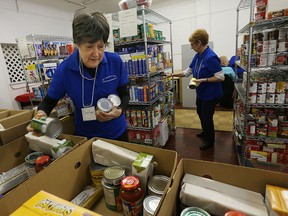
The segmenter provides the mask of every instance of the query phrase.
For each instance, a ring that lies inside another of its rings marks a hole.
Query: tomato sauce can
[[[61,122],[57,119],[49,117],[43,116],[39,117],[35,116],[31,121],[31,126],[33,129],[38,131],[52,138],[57,138],[62,132],[62,126]]]
[[[144,199],[143,204],[143,216],[153,216],[160,202],[161,198],[160,196],[149,195],[151,196],[148,196]]]
[[[122,167],[118,166],[113,166],[106,168],[104,171],[104,175],[102,180],[102,184],[104,192],[105,201],[106,205],[107,208],[114,211],[118,211],[122,210],[122,204],[120,194],[121,181],[124,177],[125,175],[125,171]]]
[[[143,198],[144,193],[142,188],[141,188],[139,179],[135,176],[128,176],[124,178],[123,178],[121,182],[120,194],[122,202],[123,212],[125,216],[142,216],[143,212]]]

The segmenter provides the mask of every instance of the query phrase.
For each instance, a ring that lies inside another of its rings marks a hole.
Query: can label
[[[105,200],[106,206],[109,209],[114,211],[118,211],[122,210],[122,206],[120,194],[120,185],[118,186],[112,186],[106,183],[103,178],[102,182],[102,186],[103,186]]]
[[[46,128],[42,126],[44,125],[44,126],[48,124],[48,123],[52,121],[52,119],[49,120],[46,116],[41,116],[40,118],[34,117],[31,121],[31,127],[36,130],[42,133],[46,133],[46,131],[44,131],[44,128]]]

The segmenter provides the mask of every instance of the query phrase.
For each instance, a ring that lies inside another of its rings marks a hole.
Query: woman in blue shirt
[[[89,139],[93,137],[100,137],[127,141],[127,126],[124,114],[122,112],[123,108],[129,103],[129,93],[127,89],[128,77],[123,63],[118,54],[105,52],[105,48],[108,43],[109,27],[107,20],[101,13],[96,12],[91,14],[83,13],[75,16],[72,23],[73,37],[73,41],[77,48],[73,53],[58,66],[55,72],[47,94],[38,107],[37,115],[49,115],[52,110],[60,99],[67,94],[73,102],[75,109],[74,115],[75,121],[75,131],[76,135],[87,137]],[[106,98],[111,94],[117,94],[121,99],[121,105],[113,108],[111,112],[104,112],[96,108],[97,102],[100,98]]]
[[[193,32],[189,38],[189,42],[191,43],[191,48],[197,52],[190,65],[182,74],[177,74],[174,76],[184,76],[189,77],[192,73],[192,77],[196,79],[196,88],[197,98],[196,96],[197,113],[200,119],[201,125],[203,131],[199,134],[196,135],[203,138],[204,142],[200,147],[200,150],[205,150],[210,148],[214,146],[215,141],[215,137],[213,117],[216,106],[219,100],[223,93],[221,83],[224,79],[224,75],[220,64],[220,60],[216,54],[209,48],[208,44],[209,40],[209,36],[205,29],[198,29]]]

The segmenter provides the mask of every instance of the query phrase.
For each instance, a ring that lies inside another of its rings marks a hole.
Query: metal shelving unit
[[[169,49],[171,60],[173,63],[172,37],[171,20],[170,20],[154,11],[149,9],[142,6],[137,9],[137,22],[139,25],[143,25],[143,33],[142,31],[143,38],[138,38],[131,40],[127,42],[126,41],[114,42],[114,48],[117,49],[136,46],[140,45],[145,47],[144,54],[145,52],[146,68],[147,73],[141,74],[130,75],[129,78],[131,86],[135,84],[135,86],[140,83],[145,83],[148,87],[148,93],[151,86],[161,79],[165,74],[166,71],[169,70],[173,73],[173,66],[155,71],[156,72],[149,71],[148,46],[164,46]],[[164,92],[155,96],[148,95],[147,102],[134,102],[130,101],[127,109],[129,112],[134,109],[137,110],[149,112],[148,116],[150,117],[149,122],[149,127],[128,126],[128,130],[133,131],[146,131],[151,132],[152,142],[148,141],[140,144],[159,146],[159,140],[153,139],[155,131],[157,131],[160,125],[153,123],[153,107],[159,104]],[[156,27],[161,26],[165,26],[168,31],[169,28],[169,34],[166,39],[163,36],[162,40],[158,39],[148,38],[147,33],[146,24],[152,24]],[[173,121],[173,125],[175,125],[175,117],[174,112],[175,96],[169,112],[167,112],[167,106],[165,112],[163,110],[163,115],[167,116],[171,114]],[[173,85],[167,86],[166,91],[170,91],[173,90],[173,95],[175,95],[174,79],[172,76],[172,81]],[[119,13],[112,13],[112,21],[119,21]],[[133,140],[129,140],[130,142],[134,142]],[[163,119],[163,116],[160,117]]]
[[[262,141],[281,142],[286,143],[288,142],[288,138],[283,138],[279,137],[273,138],[266,136],[251,136],[247,133],[247,129],[248,115],[252,108],[261,108],[284,109],[288,109],[288,104],[264,103],[251,103],[249,99],[249,89],[251,81],[251,71],[252,73],[254,68],[251,64],[252,54],[252,42],[253,38],[252,35],[263,31],[267,31],[275,29],[281,27],[288,27],[288,17],[281,17],[275,18],[268,20],[264,20],[254,21],[255,0],[241,0],[237,8],[236,42],[236,59],[237,55],[238,42],[239,36],[243,35],[248,35],[248,45],[247,47],[248,51],[247,66],[240,65],[240,63],[236,61],[236,65],[244,69],[247,73],[246,82],[244,87],[242,83],[235,82],[235,87],[236,91],[235,102],[237,98],[242,101],[244,108],[244,119],[239,117],[240,113],[237,113],[237,107],[234,108],[234,139],[236,144],[236,148],[241,146],[241,151],[237,151],[239,158],[240,165],[250,166],[260,168],[264,168],[264,164],[266,163],[267,167],[274,167],[273,163],[267,162],[261,162],[261,166],[257,166],[258,161],[254,161],[247,157],[246,156],[246,148],[245,144],[247,140],[258,141]],[[239,30],[239,11],[246,9],[250,10],[250,16],[249,23]],[[283,69],[287,70],[287,65],[274,65],[267,67],[256,67],[259,68],[268,68],[277,70],[279,69]],[[285,164],[278,164],[277,167],[283,167],[288,166]]]
[[[30,93],[33,88],[37,87],[41,93],[41,98],[32,98],[30,94],[28,94],[32,108],[34,106],[33,102],[41,102],[43,98],[46,93],[45,85],[49,85],[50,80],[45,80],[45,76],[41,70],[41,64],[50,63],[55,63],[55,64],[59,63],[59,60],[67,58],[69,56],[67,53],[63,54],[59,49],[61,43],[66,48],[66,44],[70,43],[72,46],[73,40],[71,37],[63,36],[44,35],[36,34],[31,34],[26,36],[16,39],[23,70],[25,75],[26,85],[26,90]],[[58,52],[51,54],[44,55],[44,51],[43,44],[44,42],[49,43],[53,43],[53,49]],[[27,76],[27,73],[29,65],[35,66],[35,81],[31,81]],[[42,52],[40,53],[41,48]]]

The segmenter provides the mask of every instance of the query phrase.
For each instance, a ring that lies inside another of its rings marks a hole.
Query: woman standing
[[[221,83],[224,79],[224,75],[220,64],[220,60],[216,54],[212,51],[208,45],[209,40],[209,36],[205,29],[198,29],[193,32],[189,38],[189,42],[191,43],[191,48],[197,52],[190,65],[186,70],[181,73],[173,75],[176,76],[184,76],[189,77],[192,73],[192,77],[196,79],[196,91],[197,95],[196,99],[197,113],[200,119],[201,125],[203,131],[199,134],[196,135],[203,138],[204,142],[200,147],[200,150],[205,150],[210,148],[214,146],[215,141],[215,137],[213,117],[215,109],[215,107],[223,93]]]
[[[129,93],[127,89],[128,77],[123,63],[118,54],[105,52],[105,48],[108,44],[109,26],[105,17],[100,13],[96,12],[91,14],[85,13],[79,14],[74,17],[72,25],[73,35],[73,41],[77,49],[57,67],[47,94],[38,107],[37,115],[49,115],[59,100],[67,94],[73,102],[75,107],[74,120],[76,135],[87,137],[89,139],[93,137],[100,137],[127,141],[127,126],[124,114],[122,114],[122,110],[129,103]],[[112,111],[106,112],[96,109],[97,105],[97,101],[101,98],[106,98],[111,94],[117,94],[121,99],[121,105],[118,107],[113,107]],[[33,130],[28,126],[28,131]]]

